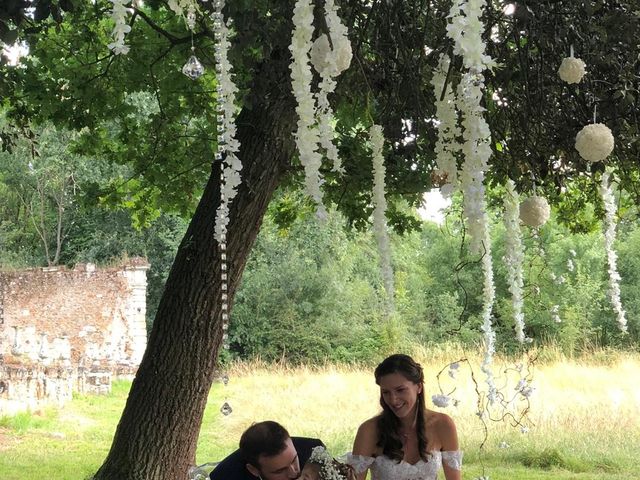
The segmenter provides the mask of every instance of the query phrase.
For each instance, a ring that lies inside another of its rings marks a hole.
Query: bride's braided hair
[[[400,421],[385,402],[381,394],[380,401],[383,411],[378,417],[377,424],[379,438],[377,445],[383,449],[383,454],[392,459],[401,461],[404,456],[402,441],[399,430]],[[413,360],[410,356],[402,354],[395,354],[388,357],[376,367],[374,374],[378,386],[382,377],[390,374],[397,373],[414,383],[422,385],[424,381],[424,375],[421,365]],[[427,440],[425,432],[425,412],[426,408],[424,388],[423,387],[417,397],[416,425],[418,442],[418,449],[422,460],[428,461]]]

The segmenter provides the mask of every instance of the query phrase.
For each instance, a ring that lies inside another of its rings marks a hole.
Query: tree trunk
[[[219,164],[216,163],[187,232],[179,248],[158,309],[146,351],[133,384],[107,459],[93,478],[100,480],[185,480],[188,466],[194,462],[197,439],[214,373],[218,351],[222,340],[220,267],[218,246],[214,239],[214,226],[219,197]],[[270,104],[255,105],[252,111],[244,110],[238,119],[238,136],[242,144],[240,156],[243,162],[242,184],[232,204],[228,237],[229,297],[232,301],[249,253],[260,228],[263,216],[274,191],[285,172],[294,149],[293,139],[294,111],[288,89],[271,96]]]

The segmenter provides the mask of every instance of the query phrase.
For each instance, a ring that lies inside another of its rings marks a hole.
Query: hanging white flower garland
[[[456,155],[460,150],[460,145],[457,140],[461,133],[459,125],[454,91],[448,83],[441,101],[442,92],[445,87],[447,72],[449,68],[450,60],[446,54],[442,54],[432,78],[432,84],[434,88],[438,132],[438,137],[435,147],[436,160],[438,168],[436,172],[443,179],[443,183],[440,187],[440,192],[445,198],[449,198],[457,189],[459,184],[458,175],[457,159]]]
[[[325,17],[333,49],[326,34],[320,35],[315,41],[312,46],[310,55],[312,64],[321,77],[321,81],[319,85],[319,90],[316,96],[317,102],[317,114],[320,145],[325,149],[327,158],[332,162],[334,171],[342,173],[344,172],[334,141],[335,133],[332,123],[333,117],[333,111],[328,100],[328,95],[334,91],[336,87],[335,78],[350,66],[352,55],[352,48],[347,36],[347,29],[343,24],[337,13],[337,8],[333,0],[325,0]]]
[[[108,45],[108,48],[113,51],[115,55],[127,55],[130,49],[130,48],[125,42],[125,35],[131,31],[131,26],[127,24],[126,20],[129,12],[125,6],[128,0],[109,0],[112,2],[113,6],[111,13],[111,17],[115,24],[112,34],[114,41]]]
[[[515,189],[515,183],[510,178],[506,184],[506,194],[504,198],[504,205],[505,209],[504,222],[506,231],[505,240],[505,257],[504,261],[507,269],[507,281],[512,297],[513,312],[515,323],[516,338],[521,344],[525,342],[524,326],[523,299],[523,273],[524,249],[519,221],[520,217],[519,196]]]
[[[378,245],[383,283],[386,291],[389,310],[393,312],[394,306],[394,281],[391,260],[390,244],[385,213],[387,208],[387,204],[385,196],[385,170],[383,153],[384,139],[382,126],[374,125],[370,129],[370,139],[372,146],[373,180],[373,194],[372,201],[374,206],[373,219],[374,232]]]
[[[237,110],[235,103],[236,96],[238,89],[233,81],[232,66],[228,59],[228,51],[230,47],[229,36],[229,29],[225,23],[221,10],[217,9],[213,14],[215,38],[217,42],[215,46],[215,54],[218,85],[217,89],[218,99],[218,151],[216,155],[216,160],[224,161],[224,167],[221,174],[221,202],[217,211],[215,231],[215,237],[219,242],[227,231],[229,220],[229,206],[237,194],[237,189],[241,182],[240,172],[242,168],[241,160],[236,156],[241,144],[236,138],[236,131],[235,118]]]
[[[484,80],[483,71],[494,66],[495,62],[485,53],[486,45],[482,39],[483,23],[480,18],[485,4],[485,0],[454,0],[449,16],[450,22],[447,26],[447,35],[454,40],[454,53],[462,56],[464,65],[468,70],[463,75],[458,88],[458,104],[463,116],[463,148],[464,162],[460,178],[464,198],[463,206],[471,238],[470,249],[473,253],[482,254],[482,266],[484,275],[483,290],[484,302],[482,315],[483,321],[481,328],[484,334],[485,354],[481,368],[485,374],[488,387],[487,397],[492,404],[497,400],[497,390],[491,368],[495,351],[495,333],[492,327],[491,317],[495,296],[488,214],[486,208],[484,177],[491,153],[490,142],[490,130],[483,116],[484,109],[480,105],[484,88]]]
[[[621,278],[617,269],[617,255],[614,249],[614,244],[616,236],[616,222],[615,218],[616,210],[615,200],[609,182],[610,173],[605,171],[602,176],[601,184],[599,189],[602,197],[606,213],[605,220],[605,230],[604,234],[605,242],[605,248],[607,253],[609,280],[609,291],[608,291],[613,308],[617,315],[617,319],[620,330],[624,333],[628,332],[627,325],[626,314],[621,302],[620,293],[620,283]]]
[[[185,19],[190,29],[193,30],[195,23],[195,17],[196,13],[199,9],[198,5],[197,0],[168,0],[167,4],[170,9],[179,16],[185,17]]]
[[[292,61],[290,65],[293,93],[297,102],[296,111],[298,118],[295,138],[298,149],[300,161],[305,171],[305,184],[307,192],[316,203],[320,215],[326,214],[322,202],[322,198],[320,169],[322,157],[318,150],[319,140],[319,131],[315,123],[316,110],[314,97],[311,91],[312,74],[309,57],[312,44],[311,40],[313,33],[313,5],[310,0],[297,0],[294,8],[293,17],[294,28],[292,34],[292,41],[289,47],[292,54]]]

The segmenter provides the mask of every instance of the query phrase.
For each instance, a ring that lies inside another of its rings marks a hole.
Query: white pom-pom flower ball
[[[604,124],[597,123],[585,126],[576,136],[575,147],[582,158],[593,163],[604,160],[613,151],[614,145],[614,138],[610,129]]]
[[[312,64],[317,72],[323,72],[327,68],[328,64],[328,56],[331,52],[331,47],[328,38],[326,34],[321,34],[314,42],[311,49],[310,55],[310,59]]]
[[[534,195],[524,200],[520,205],[520,220],[526,225],[532,227],[539,227],[545,224],[550,217],[551,210],[547,201],[544,197],[536,196]]]
[[[578,58],[572,57],[565,57],[563,60],[559,68],[558,73],[562,80],[570,84],[579,83],[582,79],[586,72],[586,66],[584,61]]]

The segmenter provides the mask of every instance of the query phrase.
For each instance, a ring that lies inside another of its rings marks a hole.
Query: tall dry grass
[[[446,412],[456,421],[462,447],[468,460],[476,461],[482,456],[489,458],[493,455],[515,455],[555,449],[570,457],[588,462],[597,457],[606,462],[618,459],[624,464],[630,462],[640,450],[640,385],[634,380],[640,370],[640,356],[631,354],[607,354],[606,362],[597,362],[588,357],[573,359],[547,352],[532,368],[534,392],[531,397],[530,409],[525,421],[530,427],[526,435],[506,422],[486,421],[488,436],[482,452],[479,447],[485,439],[485,427],[476,414],[478,409],[474,383],[470,380],[472,370],[482,390],[484,379],[479,367],[481,358],[477,353],[470,355],[455,345],[434,349],[425,349],[413,352],[414,357],[424,366],[429,408]],[[242,431],[255,421],[271,419],[281,422],[292,434],[321,438],[337,455],[350,450],[358,424],[379,412],[379,394],[373,378],[373,367],[332,365],[291,367],[283,364],[274,366],[255,362],[232,365],[229,372],[231,380],[227,386],[215,383],[203,426],[198,460],[208,461],[234,449]],[[447,392],[455,388],[453,396],[461,402],[457,406],[441,409],[433,406],[430,400],[431,393],[438,393],[436,376],[448,363],[467,357],[470,365],[462,364],[455,380],[449,378],[446,371],[441,376],[442,387]],[[514,394],[518,376],[508,369],[520,360],[496,358],[494,366],[498,386],[509,395]],[[232,415],[223,418],[217,410],[226,397],[234,410]],[[515,414],[526,405],[519,401],[511,411]]]

